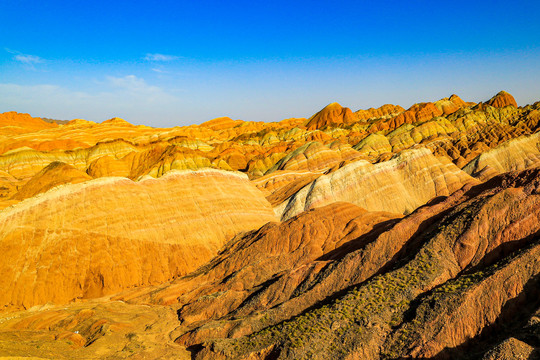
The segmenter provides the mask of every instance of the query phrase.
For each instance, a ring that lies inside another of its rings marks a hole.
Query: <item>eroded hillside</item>
[[[419,103],[407,109],[393,104],[357,112],[333,102],[310,117],[267,123],[218,118],[199,125],[159,129],[112,118],[100,124],[78,119],[61,124],[13,112],[0,114],[0,301],[0,358],[57,359],[168,359],[397,359],[401,358],[472,359],[538,359],[540,336],[540,102],[522,107],[505,91],[484,102],[471,104],[454,95],[435,102]]]

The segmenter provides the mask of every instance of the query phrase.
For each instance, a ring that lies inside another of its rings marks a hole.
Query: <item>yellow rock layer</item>
[[[360,160],[347,165],[336,171],[318,178],[312,183],[305,186],[292,197],[275,208],[277,214],[283,220],[289,219],[303,211],[324,206],[339,201],[349,202],[371,211],[382,211],[405,214],[410,213],[434,197],[450,194],[467,183],[479,182],[461,170],[445,158],[436,158],[426,147],[402,152],[391,160],[374,165],[366,161]]]
[[[45,192],[54,187],[66,184],[74,184],[84,182],[92,179],[92,177],[85,173],[67,164],[59,162],[53,162],[43,169],[26,183],[12,198],[15,200],[21,200],[32,197],[38,194]]]
[[[0,213],[0,253],[4,254],[0,266],[0,305],[29,307],[49,302],[64,303],[77,298],[97,297],[135,286],[159,283],[187,273],[210,259],[228,239],[241,231],[251,230],[276,219],[270,205],[261,192],[253,186],[243,174],[213,170],[173,172],[159,179],[148,178],[137,183],[125,178],[102,178],[75,185],[66,185],[26,200]]]
[[[463,168],[464,171],[484,181],[494,176],[505,172],[523,170],[540,165],[540,132],[528,136],[524,136],[510,140],[496,147],[481,154]]]

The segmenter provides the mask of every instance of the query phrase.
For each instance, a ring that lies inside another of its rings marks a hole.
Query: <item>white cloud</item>
[[[144,60],[149,61],[160,62],[164,62],[173,61],[179,59],[179,56],[161,54],[157,53],[147,53],[145,57],[144,56]]]
[[[22,54],[18,54],[13,57],[13,59],[23,63],[26,64],[30,65],[34,64],[43,63],[44,61],[43,59],[37,56],[33,55]]]
[[[152,88],[153,89],[158,88],[150,86],[146,83],[144,79],[136,77],[135,75],[128,75],[123,77],[119,77],[107,76],[107,81],[108,79],[109,84],[115,87],[129,89],[140,89],[144,90]]]
[[[13,59],[24,64],[32,66],[32,65],[45,62],[44,61],[44,59],[36,55],[24,54],[19,51],[10,49],[9,48],[5,48],[6,51],[12,54],[14,54]]]
[[[145,80],[134,75],[128,75],[123,77],[116,77],[110,76],[106,77],[107,83],[112,89],[115,94],[135,99],[139,99],[144,103],[150,103],[168,101],[173,101],[175,97],[169,94],[161,88],[157,86],[147,84]]]

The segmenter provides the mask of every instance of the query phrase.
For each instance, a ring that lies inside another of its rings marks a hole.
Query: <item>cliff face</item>
[[[79,119],[56,123],[12,112],[0,116],[0,357],[113,359],[122,358],[173,359],[496,359],[535,358],[540,352],[540,261],[540,102],[519,108],[511,95],[502,91],[484,103],[467,103],[455,95],[433,102],[422,102],[405,109],[393,104],[355,112],[334,102],[312,116],[267,123],[218,118],[199,125],[162,129],[136,125],[115,117],[100,124]]]

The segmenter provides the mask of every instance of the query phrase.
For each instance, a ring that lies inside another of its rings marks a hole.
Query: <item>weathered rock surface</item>
[[[226,241],[240,231],[250,230],[275,219],[270,205],[259,191],[249,183],[245,175],[213,170],[174,173],[157,180],[151,178],[136,182],[123,178],[102,178],[80,184],[68,185],[24,201],[0,213],[0,248],[4,259],[0,262],[1,284],[0,304],[29,307],[49,302],[64,303],[77,298],[89,298],[101,296],[130,287],[163,282],[187,273],[210,259]]]
[[[304,213],[284,223],[270,223],[231,242],[206,266],[200,269],[192,276],[179,279],[164,287],[152,291],[149,301],[161,304],[180,303],[185,305],[178,313],[183,322],[188,323],[220,317],[233,311],[237,314],[250,314],[259,310],[269,308],[288,300],[302,280],[315,275],[327,261],[321,261],[315,268],[310,263],[323,258],[338,257],[352,248],[360,246],[362,242],[358,238],[371,232],[380,231],[396,220],[400,215],[380,212],[370,212],[348,203],[337,203]]]
[[[46,122],[40,118],[31,117],[29,114],[22,114],[15,112],[0,113],[0,135],[6,135],[21,134],[21,133],[37,131],[45,129],[55,128],[58,124],[50,123]]]
[[[292,118],[270,123],[218,118],[199,125],[163,129],[134,125],[117,117],[99,124],[85,120],[53,121],[16,113],[0,114],[0,253],[0,358],[93,359],[141,358],[158,359],[398,359],[406,358],[461,359],[538,358],[540,347],[540,169],[540,102],[519,108],[511,95],[502,91],[487,102],[467,103],[455,95],[433,102],[418,103],[406,110],[393,104],[354,112],[334,102],[309,118]]]
[[[378,108],[372,108],[365,110],[359,110],[355,112],[355,114],[359,120],[379,119],[382,118],[389,117],[397,115],[406,110],[398,105],[386,104]]]
[[[460,358],[479,350],[480,336],[499,331],[506,321],[513,321],[536,310],[540,304],[537,280],[540,273],[540,168],[517,173],[511,173],[496,177],[485,184],[466,187],[447,198],[422,208],[332,264],[327,266],[308,284],[302,284],[295,294],[305,297],[332,274],[350,280],[349,287],[335,286],[326,287],[326,294],[332,293],[324,306],[318,305],[286,321],[288,313],[280,306],[267,310],[253,319],[249,329],[244,326],[243,336],[235,340],[224,340],[207,343],[197,353],[196,359],[264,359],[271,353],[276,359],[327,358],[345,359],[414,358]],[[198,333],[199,337],[181,337],[182,341],[199,341],[217,336],[208,331]],[[233,318],[224,317],[219,326],[226,329]],[[239,332],[237,324],[234,332],[224,334],[230,336]],[[210,329],[217,326],[205,325]]]
[[[506,340],[487,353],[482,359],[485,360],[503,360],[526,359],[534,359],[538,358],[538,354],[535,354],[535,348],[532,346],[515,338],[511,338]]]
[[[468,183],[478,182],[444,158],[440,159],[432,155],[428,149],[421,148],[403,152],[389,161],[373,165],[369,162],[360,160],[347,165],[336,171],[318,178],[312,183],[305,186],[292,197],[277,207],[277,214],[281,214],[282,219],[288,219],[304,211],[338,201],[346,201],[357,205],[370,211],[384,211],[405,214],[411,212],[431,199],[443,195],[448,195]]]
[[[463,168],[464,171],[482,180],[486,180],[494,176],[505,172],[512,171],[523,170],[532,167],[540,166],[540,132],[531,135],[519,137],[508,141],[490,150],[484,152]]]
[[[52,162],[28,181],[12,198],[14,200],[23,200],[37,195],[58,186],[66,184],[74,184],[84,182],[92,179],[92,177],[70,165],[59,162]]]
[[[512,95],[504,91],[501,91],[497,94],[487,102],[488,105],[499,108],[501,107],[510,106],[517,107],[517,103]]]
[[[331,103],[324,108],[319,112],[312,117],[307,121],[306,126],[308,130],[321,129],[327,126],[334,125],[340,125],[349,124],[353,123],[356,119],[353,113],[349,108],[343,107],[337,103]]]
[[[146,305],[133,305],[115,301],[92,300],[59,307],[46,306],[20,312],[0,314],[0,360],[27,360],[116,359],[120,356],[133,356],[154,359],[179,360],[191,360],[190,353],[170,340],[168,335],[176,326],[177,318],[173,309],[162,307],[150,307]]]
[[[453,113],[460,109],[468,106],[468,104],[463,101],[460,97],[454,94],[449,97],[450,98],[445,98],[438,101],[434,103],[435,107],[437,107],[444,115],[448,115]]]
[[[263,176],[286,166],[337,168],[344,165],[338,160],[348,162],[364,159],[374,163],[387,161],[395,154],[415,146],[427,147],[438,156],[445,156],[461,168],[483,152],[517,136],[533,134],[538,128],[540,117],[539,103],[522,108],[515,107],[509,94],[500,93],[488,102],[476,105],[464,102],[456,94],[433,103],[419,103],[406,110],[398,106],[384,105],[377,109],[360,110],[354,113],[336,103],[330,104],[308,120],[294,118],[272,123],[256,122],[218,118],[199,125],[161,129],[132,125],[122,119],[114,118],[100,124],[78,119],[63,124],[51,123],[23,114],[3,113],[5,136],[0,133],[0,171],[6,172],[20,181],[18,188],[52,162],[61,161],[95,177],[124,176],[135,180],[144,175],[158,177],[171,170],[213,168],[246,172],[252,179]],[[308,161],[299,158],[290,159],[290,155],[296,151]],[[307,145],[314,141],[322,146]],[[283,159],[288,157],[292,162],[288,164]]]

